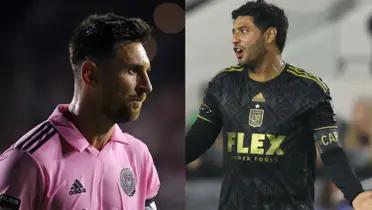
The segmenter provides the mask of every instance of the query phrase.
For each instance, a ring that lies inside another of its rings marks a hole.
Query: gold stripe
[[[311,73],[299,68],[293,66],[289,66],[290,69],[295,71],[296,72],[300,74],[304,74],[309,76],[317,80],[327,89],[328,89],[327,85],[318,77]]]
[[[314,131],[316,131],[330,128],[337,128],[337,126],[324,126],[326,127],[322,127],[314,129]]]
[[[321,85],[325,90],[329,90],[328,86],[318,77],[312,74],[301,69],[297,68],[293,66],[289,66],[289,69],[294,71],[298,73],[299,74],[308,76],[316,80],[317,80],[318,85]]]
[[[220,74],[224,72],[240,72],[244,70],[244,67],[240,66],[232,66],[225,68],[219,71],[216,75]]]
[[[325,93],[328,92],[328,89],[323,86],[318,80],[309,76],[301,74],[299,74],[289,69],[287,71],[299,77],[306,78],[312,80],[318,84],[323,90]]]
[[[239,72],[243,70],[244,69],[225,69],[221,71],[224,72],[235,72],[235,71]]]
[[[326,92],[327,88],[325,87],[324,86],[318,79],[311,76],[307,74],[303,73],[299,73],[295,71],[292,69],[288,69],[287,71],[297,76],[308,79],[313,80],[315,82]]]
[[[211,123],[213,122],[203,117],[198,114],[197,117],[198,117],[210,123]]]
[[[229,67],[224,69],[220,72],[226,72],[224,71],[229,72],[236,71],[240,71],[244,70],[244,68],[240,66],[231,66]]]
[[[322,83],[324,87],[328,87],[327,86],[320,78],[309,72],[307,72],[304,70],[293,66],[289,66],[290,69],[295,71],[296,72],[300,74],[304,74],[309,76],[317,80],[318,80],[318,82]]]

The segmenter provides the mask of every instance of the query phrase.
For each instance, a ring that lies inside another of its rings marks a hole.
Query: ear
[[[270,44],[274,42],[275,42],[277,33],[277,29],[274,27],[269,27],[266,31],[265,33],[266,43]]]
[[[97,86],[98,82],[98,75],[97,66],[95,62],[88,58],[82,63],[81,68],[81,78],[84,84],[90,87],[94,88]]]

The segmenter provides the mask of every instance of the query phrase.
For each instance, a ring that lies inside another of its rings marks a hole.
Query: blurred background
[[[112,0],[101,1],[89,0],[70,1],[62,0],[22,0],[18,1],[10,1],[1,7],[0,56],[0,93],[1,97],[0,110],[0,153],[30,129],[47,118],[58,104],[70,102],[73,92],[73,77],[68,58],[68,42],[73,30],[82,19],[94,13],[98,14],[113,12],[119,15],[139,17],[148,22],[153,28],[152,38],[146,47],[152,64],[152,70],[150,76],[154,90],[144,105],[143,112],[140,118],[136,122],[120,125],[122,129],[143,140],[149,147],[158,170],[161,182],[161,187],[157,200],[158,208],[164,210],[184,209],[184,110],[185,32],[184,28],[185,22],[185,2],[181,0],[126,1]]]
[[[287,62],[300,66],[321,77],[330,88],[338,120],[339,136],[351,163],[365,188],[371,189],[372,185],[368,178],[372,177],[372,41],[372,2],[368,0],[295,0],[266,0],[284,9],[289,19],[289,29],[286,45],[283,54],[283,59]],[[231,11],[241,6],[247,0],[186,0],[186,110],[187,130],[195,118],[207,84],[218,71],[237,63],[232,49],[231,38],[232,21],[231,16]],[[188,165],[187,172],[186,197],[186,209],[194,209],[213,210],[217,209],[222,175],[222,140],[220,136],[212,148],[199,159]],[[342,193],[324,176],[321,161],[317,162],[316,196],[316,210],[329,210],[352,209],[343,199]]]

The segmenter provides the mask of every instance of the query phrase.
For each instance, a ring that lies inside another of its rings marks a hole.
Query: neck
[[[68,110],[65,115],[75,126],[79,130],[89,143],[91,145],[97,149],[97,150],[101,150],[103,148],[110,138],[113,130],[114,123],[105,116],[102,113],[98,108],[93,105],[92,106],[93,102],[89,103],[85,99],[77,100],[75,96],[72,101],[69,105]]]
[[[265,82],[271,80],[280,74],[284,68],[284,62],[283,62],[280,54],[270,56],[269,54],[265,59],[264,57],[263,61],[251,69],[249,71],[249,77],[254,80],[260,82]]]

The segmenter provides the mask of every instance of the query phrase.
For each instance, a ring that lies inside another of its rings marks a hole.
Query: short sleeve
[[[158,174],[151,155],[147,149],[146,168],[146,178],[147,184],[146,189],[146,200],[154,198],[157,194],[159,190],[160,186],[160,182]]]
[[[310,120],[309,125],[310,123],[310,128],[314,131],[325,128],[330,127],[330,128],[334,127],[335,129],[336,125],[335,113],[333,109],[333,103],[329,91],[327,92],[322,92],[318,97],[315,109],[312,110],[310,114]]]
[[[0,156],[0,207],[7,209],[32,210],[41,209],[41,204],[44,185],[43,187],[42,175],[40,168],[32,157],[27,154],[26,152],[13,149],[8,150]]]

